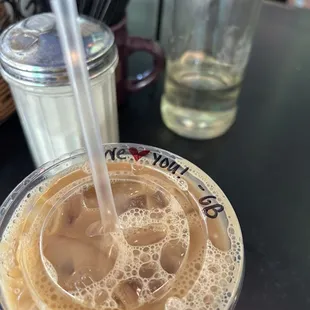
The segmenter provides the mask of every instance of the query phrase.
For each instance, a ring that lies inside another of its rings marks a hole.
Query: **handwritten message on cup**
[[[142,157],[148,156],[148,159],[150,159],[148,155],[152,155],[152,160],[151,164],[156,167],[159,167],[166,170],[172,174],[177,176],[178,179],[185,175],[189,171],[189,167],[183,167],[179,164],[170,158],[164,155],[153,152],[149,150],[143,150],[139,151],[133,147],[127,149],[125,148],[115,148],[107,150],[106,149],[105,156],[113,161],[117,159],[121,160],[125,160],[126,158],[125,154],[129,152],[137,163]],[[224,211],[224,206],[218,203],[217,198],[212,195],[203,195],[198,201],[201,207],[202,213],[207,217],[211,219],[217,218],[220,213]],[[203,185],[199,184],[198,187],[204,193],[206,190]]]

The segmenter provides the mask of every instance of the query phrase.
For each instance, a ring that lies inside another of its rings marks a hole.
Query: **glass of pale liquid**
[[[243,240],[238,220],[230,203],[218,186],[201,170],[183,158],[160,149],[136,144],[109,144],[104,147],[112,188],[120,225],[120,231],[106,232],[102,225],[87,156],[82,150],[64,156],[39,168],[18,185],[0,207],[0,273],[1,305],[5,310],[90,309],[193,310],[210,309],[233,310],[240,292],[243,278],[244,258]]]
[[[225,133],[235,121],[237,109],[236,103],[240,90],[251,48],[254,31],[259,16],[262,0],[204,0],[200,1],[176,0],[170,3],[164,20],[163,35],[162,40],[166,47],[167,64],[165,84],[165,89],[161,102],[161,113],[164,122],[169,129],[182,136],[195,139],[208,139],[217,137]]]

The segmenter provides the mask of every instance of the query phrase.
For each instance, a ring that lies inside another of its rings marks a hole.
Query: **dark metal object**
[[[130,0],[77,0],[77,3],[79,14],[86,15],[99,20],[105,23],[110,26],[116,24],[124,18],[126,12],[126,8]],[[35,0],[40,2],[40,5],[38,7],[38,11],[42,12],[46,12],[51,11],[49,3],[49,0]]]

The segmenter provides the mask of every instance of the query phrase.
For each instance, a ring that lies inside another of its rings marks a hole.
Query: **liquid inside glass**
[[[197,202],[199,195],[194,185],[189,182],[181,182],[171,178],[158,169],[141,164],[125,162],[113,163],[108,164],[114,198],[121,227],[120,231],[107,233],[101,225],[97,201],[87,164],[74,166],[30,191],[17,208],[5,230],[0,245],[0,264],[2,298],[5,309],[133,309],[149,310],[200,309],[229,309],[235,296],[240,283],[242,244],[234,232],[239,225],[226,217],[208,218],[206,223]]]
[[[161,107],[161,111],[163,119],[168,128],[185,137],[199,139],[213,138],[222,134],[231,127],[235,119],[237,110],[236,101],[240,91],[241,83],[241,77],[233,73],[230,66],[200,52],[194,52],[188,51],[180,59],[172,61],[168,60],[165,84],[165,91],[162,98]]]

